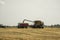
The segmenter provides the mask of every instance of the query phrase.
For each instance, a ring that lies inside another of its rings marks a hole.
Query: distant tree
[[[2,25],[4,24],[0,24],[0,28],[4,28],[6,27]]]

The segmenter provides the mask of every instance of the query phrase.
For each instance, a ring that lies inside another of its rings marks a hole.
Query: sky
[[[0,0],[0,24],[9,25],[16,25],[20,22],[21,24],[24,19],[35,21],[35,20],[39,20],[43,21],[45,25],[59,24],[60,24],[60,0]],[[30,24],[31,24],[31,22],[27,22]]]

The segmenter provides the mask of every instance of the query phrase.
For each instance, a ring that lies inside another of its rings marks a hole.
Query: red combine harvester
[[[24,19],[23,21],[23,23],[22,23],[18,23],[18,28],[25,28],[29,27],[30,25],[28,23],[24,23],[24,22],[27,21],[35,23],[33,24],[35,25],[31,25],[32,28],[45,28],[43,27],[44,23],[42,21],[38,20],[34,21],[29,21],[31,20]]]

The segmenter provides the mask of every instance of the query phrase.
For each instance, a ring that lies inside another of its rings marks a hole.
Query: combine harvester
[[[18,23],[18,28],[29,28],[27,27],[36,28],[44,28],[44,23],[42,21],[38,20],[33,21],[25,19],[24,18],[23,23]],[[30,25],[27,23],[24,22],[27,21],[34,23],[33,25]]]

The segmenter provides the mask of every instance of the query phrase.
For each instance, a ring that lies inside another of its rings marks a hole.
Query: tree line
[[[60,28],[60,24],[56,24],[52,25],[44,25],[44,27],[53,28]],[[17,26],[9,26],[1,24],[0,23],[0,28],[17,28]]]

